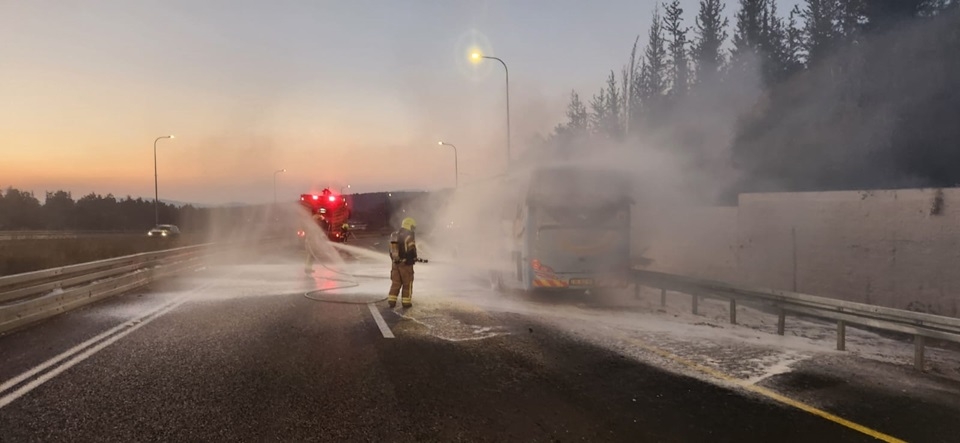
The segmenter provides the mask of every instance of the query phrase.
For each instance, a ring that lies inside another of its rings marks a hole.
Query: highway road
[[[388,267],[378,255],[356,252],[346,262],[320,266],[312,277],[303,275],[299,251],[254,251],[194,272],[0,337],[0,441],[498,441],[763,442],[796,441],[955,441],[960,429],[960,383],[907,368],[828,352],[810,353],[787,368],[776,367],[785,353],[767,346],[710,339],[710,325],[689,327],[707,334],[670,334],[651,325],[671,322],[669,316],[647,311],[630,297],[613,295],[603,301],[492,293],[483,280],[448,264],[419,265],[413,309],[389,309],[385,302]]]

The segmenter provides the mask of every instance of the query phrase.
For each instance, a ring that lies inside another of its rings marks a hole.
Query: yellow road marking
[[[753,385],[715,369],[684,358],[636,339],[628,339],[634,344],[645,350],[722,381],[733,384],[741,388],[755,393],[781,403],[801,410],[888,443],[905,443],[905,441],[835,415],[794,399],[785,396],[763,387]]]

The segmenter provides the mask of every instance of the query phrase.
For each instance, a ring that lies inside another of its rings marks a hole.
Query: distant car
[[[367,223],[359,221],[355,221],[351,220],[349,221],[348,222],[348,226],[351,231],[362,231],[367,229]]]
[[[148,237],[176,237],[180,235],[180,231],[178,227],[174,225],[164,224],[162,225],[158,225],[147,233]]]

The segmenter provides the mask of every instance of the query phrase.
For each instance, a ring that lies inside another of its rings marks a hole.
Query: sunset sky
[[[78,196],[91,192],[153,197],[153,138],[175,133],[175,140],[160,140],[158,152],[160,198],[195,203],[260,202],[272,200],[273,171],[280,169],[278,193],[287,200],[312,189],[351,184],[353,191],[438,188],[453,185],[453,153],[436,145],[439,138],[458,145],[462,183],[489,175],[503,168],[505,145],[503,69],[493,62],[471,65],[467,56],[473,45],[505,60],[510,68],[514,152],[535,132],[545,133],[561,120],[570,90],[575,87],[585,98],[596,92],[611,69],[619,71],[637,34],[646,34],[654,1],[239,1],[215,0],[155,1],[138,0],[90,1],[0,0],[0,187],[12,186],[38,194],[64,188]],[[686,19],[692,27],[697,1],[685,0]]]

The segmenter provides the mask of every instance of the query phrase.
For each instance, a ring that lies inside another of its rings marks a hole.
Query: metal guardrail
[[[201,263],[200,258],[214,250],[213,245],[207,244],[144,253],[74,265],[0,277],[0,333],[44,319],[111,296],[116,295],[144,286],[157,279],[196,267]]]
[[[751,287],[654,271],[634,270],[633,274],[636,284],[636,294],[639,298],[640,287],[645,286],[661,289],[661,307],[666,304],[667,290],[691,295],[692,312],[697,315],[699,298],[713,298],[729,302],[730,323],[736,324],[736,308],[738,300],[760,302],[774,307],[778,312],[778,335],[784,335],[786,324],[786,314],[791,314],[835,321],[837,330],[837,350],[845,350],[845,333],[847,325],[858,325],[876,329],[914,335],[914,368],[923,370],[925,342],[927,338],[960,343],[960,318],[948,317],[884,307],[774,289]]]

